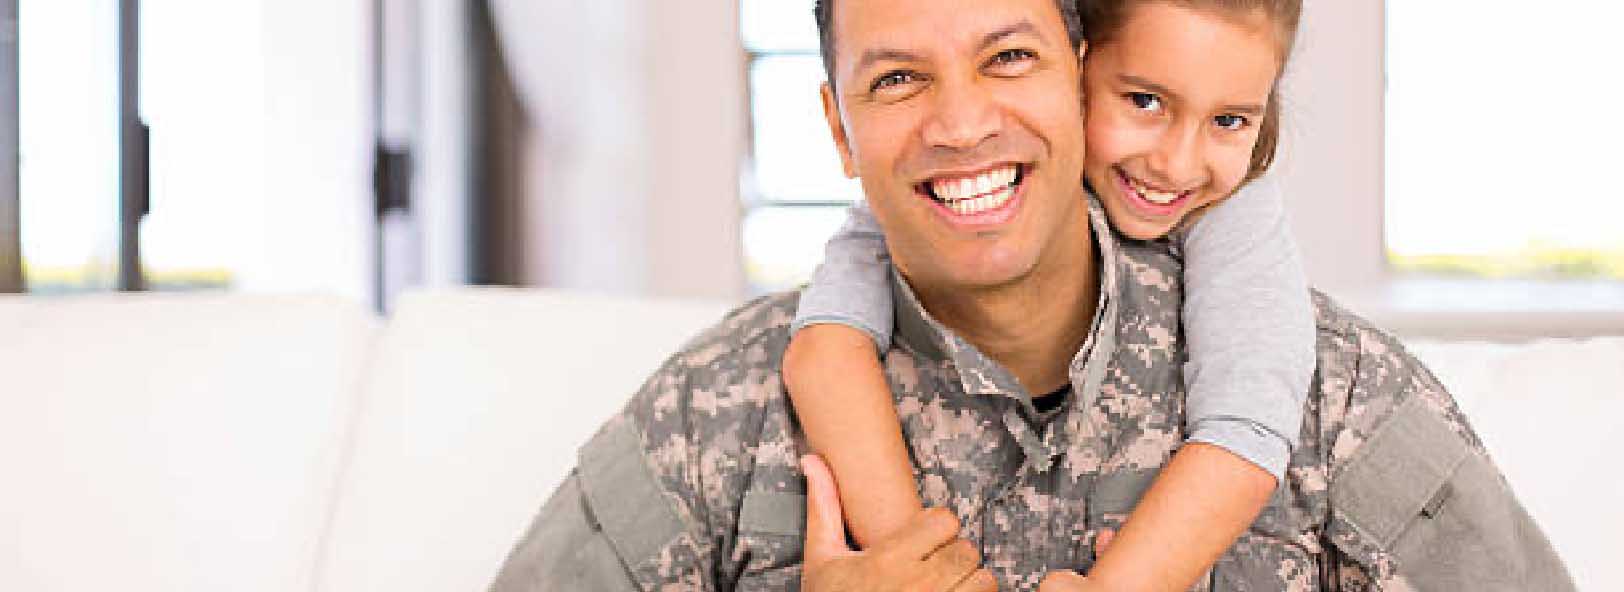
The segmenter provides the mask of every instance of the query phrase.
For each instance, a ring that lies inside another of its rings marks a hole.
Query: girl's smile
[[[1125,198],[1129,205],[1139,210],[1144,217],[1163,218],[1175,216],[1180,210],[1196,193],[1195,189],[1179,190],[1168,190],[1157,187],[1130,175],[1120,167],[1112,167],[1119,185],[1118,189]]]

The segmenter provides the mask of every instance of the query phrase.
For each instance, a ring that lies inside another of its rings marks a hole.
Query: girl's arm
[[[867,547],[897,530],[921,509],[910,462],[888,384],[876,353],[888,350],[893,320],[889,271],[883,237],[871,214],[860,204],[852,208],[847,223],[826,246],[826,258],[801,296],[792,338],[784,357],[783,376],[792,402],[812,448],[825,459],[834,472],[848,525],[859,545]]]
[[[1184,372],[1187,389],[1187,440],[1217,445],[1280,477],[1300,433],[1302,412],[1315,365],[1316,326],[1307,279],[1289,228],[1280,191],[1271,179],[1265,178],[1246,187],[1226,202],[1220,203],[1182,236],[1185,261],[1183,319],[1189,355]]]
[[[1190,355],[1185,371],[1187,388],[1187,440],[1158,477],[1087,578],[1099,588],[1114,590],[1186,590],[1244,532],[1274,492],[1299,434],[1303,406],[1314,368],[1315,325],[1306,279],[1289,232],[1280,193],[1269,180],[1253,184],[1211,210],[1182,237],[1185,257],[1183,322]]]

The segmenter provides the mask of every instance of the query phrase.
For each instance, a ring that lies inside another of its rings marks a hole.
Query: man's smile
[[[1003,163],[976,171],[939,173],[916,185],[916,193],[932,201],[936,210],[955,224],[971,226],[983,226],[1001,224],[1011,218],[1027,176],[1028,165],[1013,163]]]

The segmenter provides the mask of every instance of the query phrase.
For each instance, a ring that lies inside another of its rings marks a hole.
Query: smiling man
[[[497,577],[493,590],[1029,590],[1070,581],[1049,572],[1087,572],[1095,561],[1099,533],[1118,527],[1184,438],[1180,261],[1168,243],[1126,240],[1114,232],[1081,184],[1084,155],[1076,18],[1061,0],[841,0],[819,10],[831,83],[823,96],[848,174],[858,177],[886,236],[895,270],[896,337],[883,360],[928,512],[896,535],[860,552],[847,548],[824,468],[814,462],[811,505],[800,456],[808,450],[778,372],[798,301],[795,293],[771,295],[741,307],[669,360],[581,451],[577,470],[548,501]],[[1316,295],[1318,368],[1284,483],[1255,523],[1215,565],[1200,586],[1228,590],[1571,589],[1559,560],[1513,497],[1449,395],[1398,343]],[[1031,394],[1068,388],[1071,393],[1057,408],[1038,410]]]
[[[832,83],[823,88],[825,108],[848,175],[858,177],[889,244],[892,262],[933,316],[1003,364],[1034,391],[1046,393],[1067,383],[1065,363],[1089,328],[1097,288],[1095,259],[1081,179],[1084,133],[1075,16],[1068,18],[1053,0],[1015,2],[849,2],[831,10],[832,51],[828,63]]]

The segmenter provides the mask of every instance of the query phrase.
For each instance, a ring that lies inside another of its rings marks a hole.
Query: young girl
[[[1171,590],[1188,588],[1253,521],[1280,479],[1299,431],[1303,403],[1313,369],[1314,326],[1306,282],[1286,227],[1281,199],[1266,183],[1236,191],[1262,175],[1272,162],[1278,137],[1277,83],[1295,38],[1302,0],[1079,0],[1085,40],[1083,72],[1087,119],[1086,182],[1118,232],[1136,240],[1170,237],[1181,245],[1185,260],[1184,334],[1188,344],[1186,440],[1118,533],[1103,534],[1095,549],[1103,549],[1086,583],[1111,590]],[[841,233],[830,241],[825,261],[801,300],[796,332],[785,358],[784,377],[811,445],[833,468],[853,536],[864,547],[882,540],[921,509],[908,454],[875,349],[888,350],[892,318],[884,244],[872,216],[859,205]],[[1064,404],[1065,392],[1033,396],[1039,411]]]

